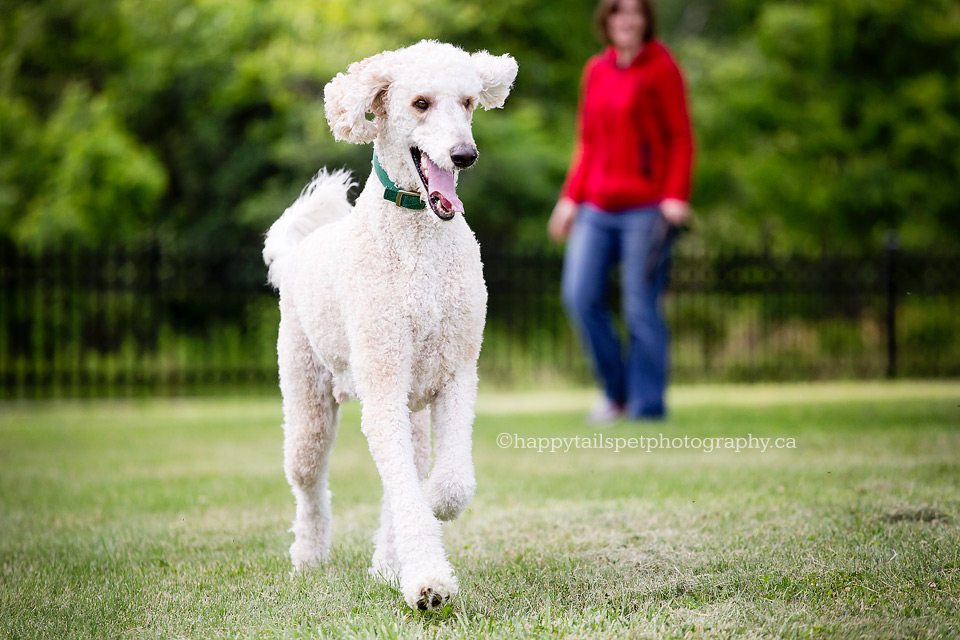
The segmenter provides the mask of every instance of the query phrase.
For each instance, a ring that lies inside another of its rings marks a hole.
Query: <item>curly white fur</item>
[[[330,550],[330,496],[327,486],[328,460],[337,429],[339,404],[352,395],[362,403],[361,426],[384,485],[381,524],[376,534],[372,573],[388,579],[398,579],[406,602],[415,609],[441,608],[459,588],[442,546],[440,520],[455,519],[469,503],[476,486],[471,453],[471,435],[477,384],[477,365],[487,304],[478,244],[461,215],[446,222],[427,210],[407,210],[383,199],[383,187],[372,172],[352,211],[344,196],[351,185],[349,174],[321,172],[268,231],[264,251],[270,281],[280,292],[279,370],[284,412],[284,468],[296,498],[295,540],[289,553],[297,570],[323,560]],[[410,149],[415,147],[432,160],[440,172],[457,172],[454,149],[475,149],[471,129],[474,105],[498,109],[507,97],[518,68],[513,58],[481,52],[471,55],[451,45],[425,41],[407,48],[380,54],[354,64],[326,85],[325,112],[336,139],[355,143],[372,142],[384,170],[400,188],[427,196]]]
[[[347,191],[356,185],[348,171],[340,170],[331,173],[322,168],[314,178],[302,191],[299,197],[281,216],[271,227],[266,238],[263,253],[264,262],[269,266],[268,281],[279,290],[279,275],[282,270],[286,260],[301,241],[319,227],[338,220],[349,214],[351,208],[346,198]]]

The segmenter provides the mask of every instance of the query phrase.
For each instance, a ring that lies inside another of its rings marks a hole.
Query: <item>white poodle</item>
[[[405,601],[412,607],[429,610],[441,607],[457,592],[457,583],[441,542],[441,520],[455,519],[471,500],[476,484],[471,454],[471,435],[477,387],[476,363],[481,345],[487,299],[478,244],[462,216],[463,206],[455,191],[458,170],[471,166],[478,157],[470,126],[475,107],[501,108],[518,71],[514,58],[481,52],[470,54],[452,45],[424,41],[406,48],[382,53],[353,64],[325,87],[325,113],[336,140],[374,144],[374,168],[352,211],[345,195],[352,184],[347,172],[320,173],[268,231],[263,252],[271,282],[280,292],[279,367],[284,417],[284,469],[297,501],[290,556],[297,571],[328,557],[332,528],[327,464],[337,429],[339,404],[354,396],[362,405],[361,425],[384,486],[381,520],[375,539],[372,574],[399,581]],[[434,461],[431,470],[431,422]]]

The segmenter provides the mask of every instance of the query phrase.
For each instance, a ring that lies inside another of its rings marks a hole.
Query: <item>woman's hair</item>
[[[594,15],[594,22],[597,33],[601,40],[606,44],[610,44],[610,39],[607,30],[607,20],[611,14],[615,13],[618,9],[619,0],[600,0],[596,8]],[[656,37],[656,19],[654,10],[652,0],[638,0],[644,17],[645,23],[644,32],[642,40],[645,43]]]

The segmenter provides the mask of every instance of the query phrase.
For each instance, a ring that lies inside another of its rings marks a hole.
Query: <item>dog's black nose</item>
[[[457,168],[461,169],[469,167],[475,162],[478,156],[477,150],[473,146],[466,144],[460,144],[451,151],[450,156],[453,163]]]

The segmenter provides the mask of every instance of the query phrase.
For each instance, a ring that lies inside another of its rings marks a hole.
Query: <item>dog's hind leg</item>
[[[472,430],[477,392],[477,376],[475,368],[465,368],[456,375],[438,395],[432,407],[435,463],[424,486],[424,491],[436,517],[444,521],[455,519],[466,507],[474,495],[476,483],[472,454]]]
[[[292,313],[284,313],[280,323],[279,340],[279,360],[280,382],[283,398],[284,428],[284,470],[296,500],[296,514],[292,529],[296,539],[290,548],[290,556],[295,569],[300,570],[326,559],[329,553],[331,537],[331,515],[328,479],[329,455],[335,439],[340,408],[333,397],[331,376],[316,359],[313,351]]]
[[[381,501],[381,508],[380,525],[374,536],[374,552],[372,560],[372,565],[369,570],[371,575],[388,582],[399,578],[400,572],[400,567],[396,552],[390,506],[385,494]]]
[[[414,449],[414,458],[418,475],[422,481],[426,477],[430,467],[431,444],[430,440],[431,434],[431,417],[429,409],[425,409],[417,412],[411,413],[411,429],[412,441]]]

